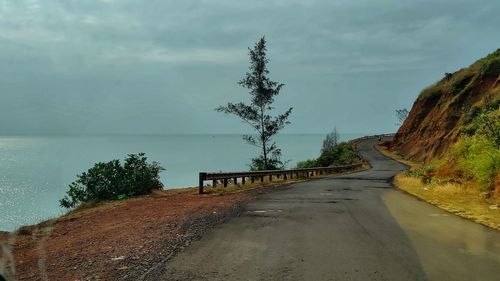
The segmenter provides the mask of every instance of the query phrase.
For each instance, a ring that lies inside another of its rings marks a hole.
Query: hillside
[[[425,89],[422,92],[415,102],[407,118],[398,131],[392,144],[392,148],[408,159],[426,163],[445,154],[450,146],[456,142],[471,116],[485,105],[490,104],[500,98],[500,48],[484,58],[477,61],[470,66],[459,70],[453,73],[447,73],[441,80]]]

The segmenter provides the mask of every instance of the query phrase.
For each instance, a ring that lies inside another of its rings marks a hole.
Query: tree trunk
[[[265,136],[264,119],[264,108],[265,107],[261,106],[261,138],[263,151],[264,165],[264,170],[268,170],[267,151]]]

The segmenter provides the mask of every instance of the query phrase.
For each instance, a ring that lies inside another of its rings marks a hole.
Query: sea
[[[121,136],[91,136],[85,137],[77,136],[0,136],[0,231],[12,231],[23,225],[34,224],[46,219],[58,216],[68,211],[59,207],[58,200],[64,196],[69,184],[75,180],[77,175],[92,167],[94,163],[116,159],[123,160],[128,154],[144,152],[150,161],[157,161],[166,169],[161,175],[161,180],[166,189],[197,186],[199,172],[237,171],[247,171],[250,159],[258,154],[258,149],[245,143],[240,135],[201,135]],[[282,150],[282,159],[288,161],[288,168],[295,167],[297,162],[318,156],[325,134],[282,134],[275,137],[275,141]],[[341,140],[347,140],[359,137],[364,134],[345,134],[340,136]]]

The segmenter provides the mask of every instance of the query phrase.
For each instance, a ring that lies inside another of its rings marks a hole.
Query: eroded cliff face
[[[451,74],[446,74],[442,80],[424,90],[415,102],[407,118],[398,131],[392,144],[392,148],[396,150],[408,159],[424,162],[428,162],[434,158],[442,156],[459,138],[464,119],[473,106],[481,106],[489,101],[500,98],[500,48],[498,50],[468,67]]]

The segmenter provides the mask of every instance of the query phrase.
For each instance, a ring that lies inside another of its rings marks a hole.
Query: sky
[[[247,1],[227,0],[84,0],[0,0],[0,135],[66,135],[246,133],[250,129],[238,119],[213,111],[217,106],[230,102],[249,101],[248,92],[237,84],[248,69],[248,49],[263,36],[267,38],[270,78],[286,84],[276,102],[276,113],[294,106],[290,124],[282,133],[326,133],[336,126],[341,133],[370,133],[393,132],[397,129],[394,109],[409,108],[422,89],[440,79],[445,72],[452,72],[468,65],[500,47],[500,2],[496,0],[258,0]]]

